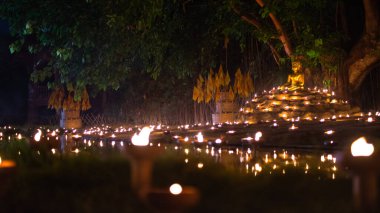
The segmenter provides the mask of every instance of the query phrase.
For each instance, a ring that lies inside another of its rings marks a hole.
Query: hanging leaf
[[[229,88],[229,94],[228,92],[229,100],[234,100],[235,96],[235,95],[231,86]]]
[[[211,91],[207,90],[206,90],[205,94],[205,98],[204,98],[206,103],[209,103],[212,97],[212,95]]]
[[[194,85],[193,92],[193,101],[197,101],[197,100],[199,96],[199,92],[197,87],[195,86]]]
[[[88,93],[87,90],[88,89],[84,89],[82,93],[82,99],[81,106],[81,110],[87,110],[91,108],[91,106]]]
[[[230,81],[229,71],[228,73],[227,71],[225,77],[224,81],[224,85],[227,87],[229,85]]]

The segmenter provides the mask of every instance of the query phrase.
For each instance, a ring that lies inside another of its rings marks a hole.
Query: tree
[[[52,0],[42,1],[19,0],[17,1],[2,1],[0,12],[1,16],[9,22],[11,33],[17,39],[10,47],[11,54],[25,48],[32,54],[38,54],[32,79],[36,81],[52,80],[48,87],[52,88],[63,85],[67,88],[72,88],[76,93],[75,99],[79,98],[84,88],[88,85],[100,90],[104,90],[109,86],[117,88],[124,77],[131,70],[131,66],[136,62],[135,53],[138,37],[151,27],[155,18],[161,13],[162,1],[156,0],[147,2],[135,1],[69,1],[71,0],[57,2]]]
[[[348,56],[345,61],[345,76],[348,75],[348,86],[347,82],[343,82],[342,89],[341,93],[356,93],[369,71],[380,64],[380,5],[378,1],[374,0],[363,0],[364,12],[364,26],[362,34],[360,38],[350,51]]]

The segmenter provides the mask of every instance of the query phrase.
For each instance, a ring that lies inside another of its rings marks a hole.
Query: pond
[[[346,122],[300,122],[296,123],[280,122],[264,123],[253,125],[229,125],[225,124],[221,125],[191,126],[187,125],[171,127],[167,126],[154,126],[150,135],[150,146],[161,146],[174,153],[178,153],[178,158],[189,165],[193,165],[194,161],[200,161],[194,165],[200,167],[208,166],[198,158],[206,158],[211,161],[222,165],[227,169],[231,169],[256,176],[264,173],[285,175],[288,168],[303,170],[304,174],[317,173],[319,178],[327,178],[334,179],[338,176],[347,176],[346,169],[341,167],[337,162],[337,156],[356,139],[363,136],[375,142],[380,138],[380,126],[378,122],[350,121]],[[134,133],[139,131],[139,127],[113,127],[104,125],[99,127],[92,127],[81,130],[69,130],[44,128],[28,129],[19,129],[12,127],[1,127],[0,132],[0,142],[19,140],[25,137],[34,151],[40,153],[42,146],[52,154],[58,154],[86,152],[97,154],[112,151],[122,153],[131,145],[131,138]]]
[[[187,125],[170,127],[166,126],[154,126],[150,136],[149,147],[158,147],[166,151],[155,162],[153,171],[152,184],[156,187],[165,187],[175,182],[185,183],[197,187],[201,192],[202,198],[198,206],[194,207],[194,212],[211,211],[228,212],[232,211],[247,212],[254,210],[265,212],[277,212],[286,208],[290,212],[303,212],[311,209],[311,212],[334,212],[338,208],[345,212],[352,210],[351,179],[352,173],[349,168],[342,167],[339,162],[341,154],[355,139],[364,136],[377,147],[379,135],[379,123],[362,121],[330,122],[322,122],[274,122],[251,125],[246,124],[193,126]],[[8,127],[0,127],[0,155],[3,160],[10,159],[15,160],[20,168],[9,193],[0,203],[6,204],[7,208],[22,211],[29,209],[28,205],[18,205],[17,203],[33,203],[33,208],[42,211],[50,211],[60,205],[63,211],[95,211],[100,209],[127,212],[131,209],[149,208],[139,201],[131,194],[130,181],[130,165],[127,158],[123,157],[132,147],[131,138],[140,128],[135,126],[113,127],[104,125],[80,130],[69,130],[40,127],[31,129]],[[106,194],[114,199],[99,200],[99,194]],[[293,206],[294,200],[303,201]],[[66,199],[76,193],[75,199]],[[65,208],[60,204],[65,199]],[[272,201],[278,205],[272,207]]]

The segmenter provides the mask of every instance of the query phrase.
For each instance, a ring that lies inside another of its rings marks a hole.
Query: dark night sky
[[[25,65],[19,60],[9,54],[8,46],[11,41],[7,24],[5,21],[0,21],[0,124],[20,124],[24,122],[26,118],[27,96],[28,75],[26,71]]]

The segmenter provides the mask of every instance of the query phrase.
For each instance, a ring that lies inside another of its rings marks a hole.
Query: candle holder
[[[174,194],[170,192],[169,188],[165,189],[161,188],[154,188],[150,190],[147,195],[147,200],[148,204],[152,206],[152,207],[160,212],[185,212],[189,208],[195,206],[199,202],[200,196],[199,191],[195,188],[190,186],[186,186],[182,188],[182,192],[178,194]]]
[[[8,160],[0,160],[0,199],[4,197],[7,193],[10,186],[11,178],[16,172],[16,164],[14,161]]]
[[[377,177],[380,171],[380,153],[375,151],[372,155],[366,156],[353,156],[348,150],[343,153],[341,163],[343,167],[349,167],[351,170],[353,175],[352,179],[353,195],[354,206],[358,212],[375,212],[378,210],[377,199],[378,194],[377,181]]]
[[[126,156],[130,159],[131,165],[131,185],[132,189],[137,195],[140,199],[144,200],[150,188],[151,182],[151,177],[153,162],[155,158],[162,154],[164,150],[160,147],[154,146],[137,146],[133,145],[131,146],[127,146],[126,151]]]

